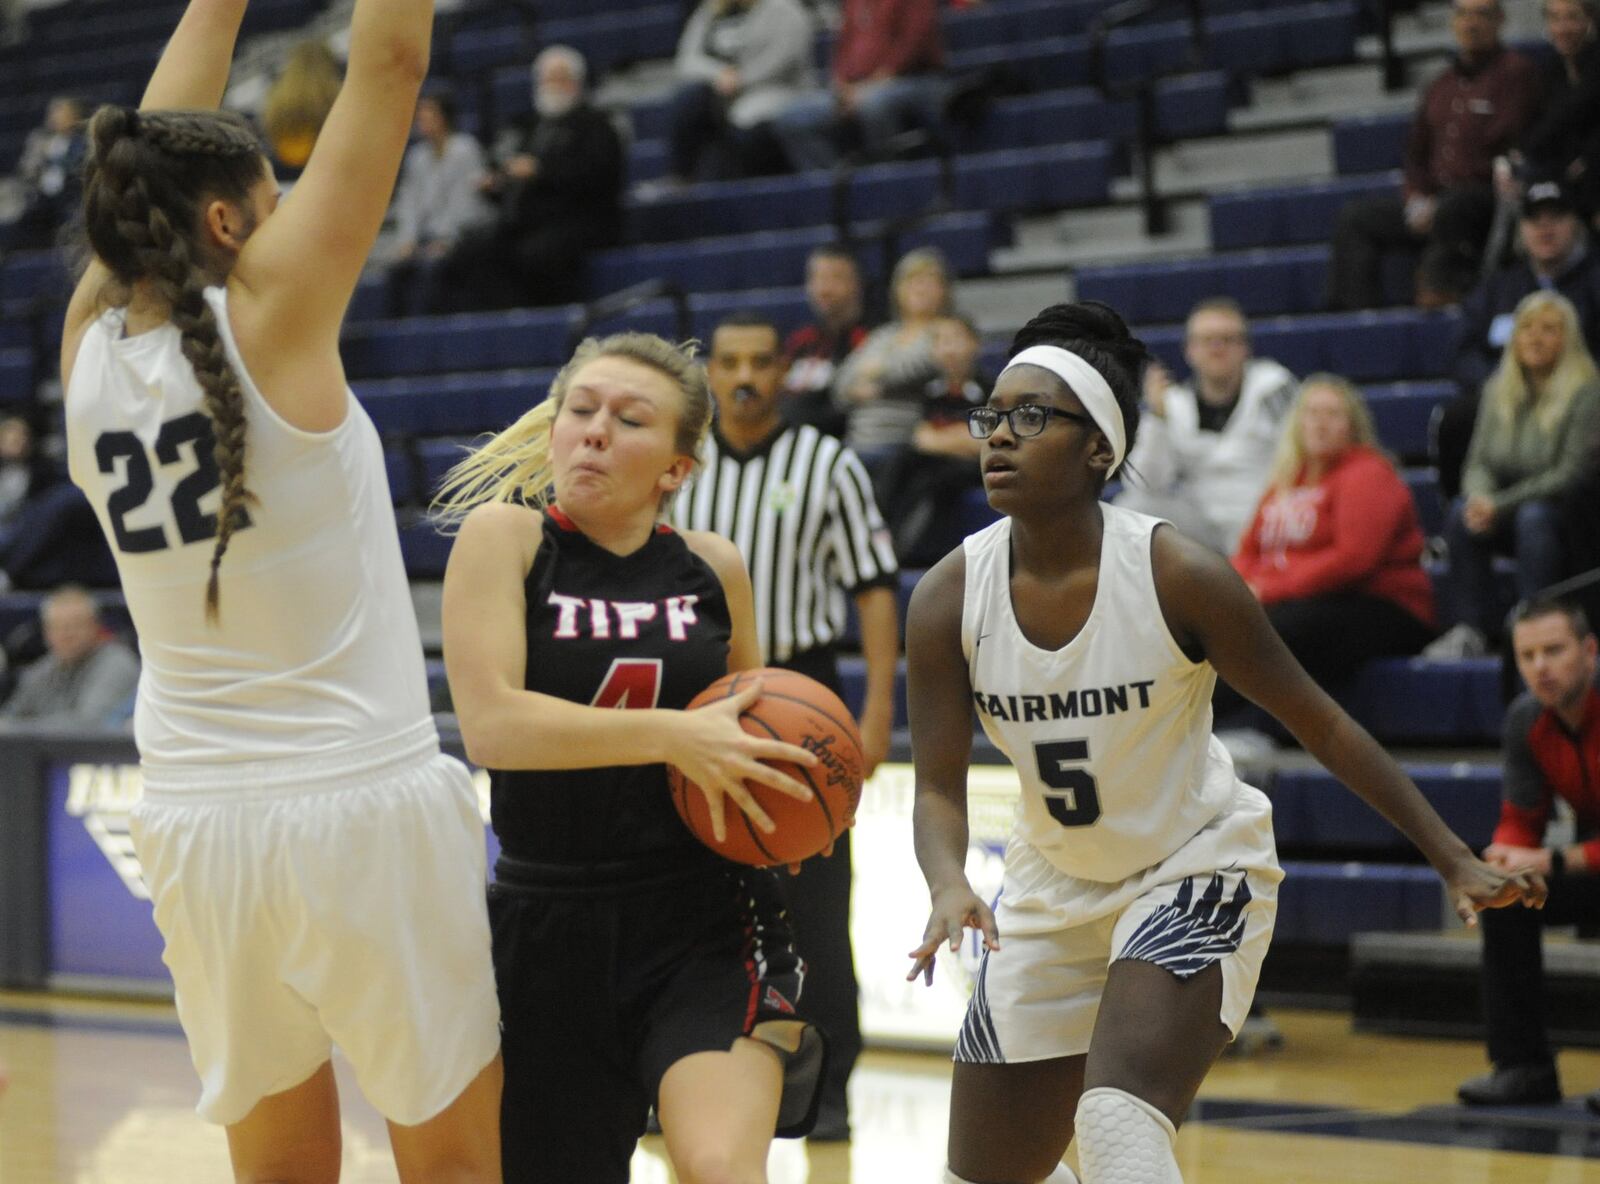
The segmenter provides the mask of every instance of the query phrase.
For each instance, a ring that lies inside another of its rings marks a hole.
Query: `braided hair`
[[[1132,336],[1124,320],[1113,308],[1096,300],[1050,305],[1027,322],[1016,334],[1011,345],[1012,356],[1034,345],[1053,345],[1083,357],[1105,379],[1115,397],[1124,422],[1128,452],[1133,449],[1140,420],[1141,378],[1150,356],[1143,342]]]
[[[255,134],[244,119],[229,112],[180,110],[145,112],[104,105],[89,124],[90,151],[85,167],[84,230],[94,255],[112,272],[112,285],[104,298],[111,304],[125,304],[136,281],[150,281],[180,333],[182,352],[193,368],[214,433],[214,458],[223,490],[206,595],[206,619],[216,621],[219,607],[218,569],[235,530],[248,519],[245,505],[256,500],[245,484],[246,420],[240,379],[226,356],[216,316],[203,295],[210,275],[199,236],[204,205],[217,199],[237,203],[248,213],[250,192],[263,178],[263,156]]]

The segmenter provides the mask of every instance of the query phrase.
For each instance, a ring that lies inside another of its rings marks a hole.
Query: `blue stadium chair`
[[[1267,188],[1254,187],[1211,196],[1209,210],[1213,249],[1227,250],[1309,243],[1325,243],[1331,238],[1340,208],[1353,198],[1398,193],[1400,179],[1398,172]]]
[[[1102,139],[1121,140],[1133,137],[1137,117],[1132,102],[1107,100],[1092,88],[1080,87],[994,100],[981,119],[971,125],[958,125],[951,130],[962,152],[1019,148]]]
[[[1340,695],[1341,701],[1355,718],[1383,741],[1432,744],[1495,745],[1499,742],[1503,709],[1498,658],[1486,658],[1437,661],[1420,658],[1391,658],[1371,662]]]
[[[592,76],[598,76],[617,66],[673,56],[683,23],[683,11],[675,4],[657,4],[649,6],[569,18],[542,20],[539,39],[545,44],[567,44],[584,54]]]
[[[65,260],[60,253],[52,250],[30,250],[11,253],[0,264],[0,302],[29,301],[42,296],[65,296],[68,291],[68,274]]]
[[[963,208],[1013,213],[1106,203],[1109,199],[1111,152],[1104,142],[1024,150],[1006,150],[956,158],[954,203]]]
[[[457,78],[466,78],[505,66],[518,65],[526,72],[534,54],[530,32],[522,19],[514,13],[507,19],[499,20],[492,24],[458,29],[449,36],[441,54],[446,72]]]
[[[423,500],[430,500],[438,491],[441,483],[447,472],[465,457],[472,441],[464,439],[434,439],[418,441],[414,445],[414,453],[418,462],[418,493]]]
[[[21,403],[33,400],[36,377],[33,352],[31,348],[0,349],[0,402]]]
[[[1236,256],[1216,255],[1201,259],[1083,268],[1076,274],[1079,298],[1103,300],[1119,310],[1124,317],[1136,323],[1184,320],[1195,303],[1209,297],[1224,295],[1235,298],[1250,316],[1313,312],[1323,308],[1328,248],[1317,246],[1251,252]]]
[[[1206,71],[1162,80],[1157,85],[1155,93],[1157,131],[1162,136],[1173,139],[1221,134],[1228,130],[1228,112],[1239,96],[1237,87],[1225,72]]]
[[[640,140],[628,146],[626,161],[626,183],[629,187],[660,178],[667,173],[669,166],[669,146],[664,140]]]
[[[1342,175],[1361,174],[1401,168],[1407,139],[1412,121],[1412,113],[1405,113],[1349,118],[1337,121],[1331,128],[1336,172]]]
[[[1106,64],[1108,76],[1122,84],[1173,72],[1188,63],[1192,44],[1192,29],[1189,20],[1179,21],[1165,21],[1123,26],[1110,32],[1106,41]]]
[[[545,397],[556,370],[546,369],[517,369],[358,382],[352,388],[380,433],[419,436],[457,435],[502,429]]]
[[[391,502],[395,505],[407,505],[416,501],[419,493],[415,479],[413,466],[407,450],[399,445],[391,443],[384,447],[385,468],[391,495]]]
[[[437,580],[442,578],[454,537],[442,535],[424,518],[401,527],[399,534],[402,554],[408,576],[413,580]]]
[[[1084,36],[1034,38],[1020,45],[966,47],[953,47],[948,55],[949,67],[956,74],[999,66],[1009,68],[1032,89],[1038,91],[1083,85],[1088,82],[1088,42]]]
[[[556,365],[565,360],[573,310],[563,307],[372,322],[346,327],[340,349],[351,380],[421,374]]]
[[[832,178],[824,174],[816,173],[779,177],[699,184],[682,193],[629,202],[627,209],[630,238],[638,242],[655,243],[700,237],[710,227],[724,234],[813,227],[830,223],[833,217]]]
[[[1432,868],[1365,863],[1333,863],[1285,861],[1285,880],[1280,884],[1275,938],[1280,942],[1319,945],[1345,945],[1354,933],[1373,930],[1396,931],[1438,930],[1449,916],[1442,886]]]
[[[1423,458],[1427,455],[1429,425],[1435,409],[1457,393],[1455,383],[1448,381],[1419,381],[1381,384],[1366,387],[1364,393],[1380,441],[1384,447],[1403,459]]]
[[[1412,853],[1410,842],[1371,807],[1322,768],[1278,770],[1273,777],[1269,792],[1272,800],[1274,829],[1280,851],[1300,847],[1331,847],[1368,850],[1374,859]],[[1431,805],[1440,813],[1452,830],[1477,849],[1489,842],[1499,815],[1501,775],[1497,765],[1433,765],[1408,766],[1406,770]]]

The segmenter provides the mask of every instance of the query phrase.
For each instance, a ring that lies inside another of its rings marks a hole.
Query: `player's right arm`
[[[660,709],[619,710],[586,705],[526,689],[527,609],[524,587],[543,533],[539,514],[529,507],[490,502],[474,509],[464,521],[453,546],[444,581],[442,614],[444,653],[452,696],[468,758],[478,765],[502,770],[565,769],[671,763],[704,790],[731,797],[759,823],[766,819],[743,783],[752,780],[804,800],[811,797],[810,789],[761,761],[765,758],[815,766],[817,758],[799,747],[745,733],[737,714],[756,700],[759,686],[697,712]]]
[[[247,7],[247,0],[191,0],[162,54],[141,99],[140,110],[174,109],[215,109],[220,105],[226,88],[238,33]],[[98,297],[110,273],[98,260],[91,259],[68,304],[62,341],[61,374],[68,378],[84,331],[98,312]]]
[[[909,711],[915,774],[914,837],[917,858],[930,891],[931,911],[921,944],[909,954],[914,961],[907,980],[922,976],[930,984],[939,947],[948,944],[952,951],[958,950],[965,928],[980,929],[987,947],[999,949],[998,933],[991,909],[974,892],[964,872],[969,839],[966,786],[972,740],[969,674],[960,635],[965,576],[965,553],[958,548],[936,564],[916,585],[908,610],[906,636]]]
[[[342,319],[387,211],[413,123],[416,100],[429,65],[433,0],[357,0],[352,17],[347,73],[303,174],[279,208],[248,241],[229,280],[230,313],[247,365],[269,404],[292,425],[310,431],[330,430],[342,422],[347,410],[344,375],[337,348]]]

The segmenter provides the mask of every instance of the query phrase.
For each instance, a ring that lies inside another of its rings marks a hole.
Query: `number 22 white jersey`
[[[135,738],[146,767],[254,761],[319,754],[432,725],[418,628],[401,556],[380,442],[371,420],[349,392],[342,425],[322,434],[301,431],[279,418],[254,385],[231,334],[225,288],[210,288],[205,293],[219,324],[223,346],[240,379],[247,422],[246,483],[256,497],[220,568],[220,621],[205,621],[204,599],[220,499],[210,419],[203,413],[201,389],[171,323],[132,337],[123,336],[123,313],[108,310],[83,335],[66,398],[69,468],[88,498],[112,547],[144,661],[135,715]]]
[[[1100,882],[1117,882],[1162,862],[1230,805],[1238,784],[1231,758],[1211,733],[1211,699],[1216,674],[1208,663],[1189,661],[1166,627],[1155,589],[1151,554],[1152,534],[1160,519],[1103,503],[1104,530],[1096,596],[1089,618],[1076,637],[1058,651],[1044,650],[1025,639],[1014,614],[1009,585],[1011,521],[1006,518],[965,540],[966,573],[961,632],[974,704],[985,732],[1015,766],[1023,789],[1014,833],[1067,875]]]

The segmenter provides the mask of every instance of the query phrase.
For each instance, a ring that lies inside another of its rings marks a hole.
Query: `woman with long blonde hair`
[[[735,545],[709,532],[678,532],[663,523],[664,509],[692,472],[712,415],[705,372],[687,351],[651,335],[632,333],[585,341],[555,379],[547,399],[463,461],[447,479],[439,517],[458,532],[443,586],[444,649],[453,697],[468,755],[491,771],[493,825],[502,845],[489,898],[507,1070],[502,1126],[506,1180],[626,1184],[635,1143],[654,1104],[679,1179],[687,1184],[762,1180],[772,1134],[804,1134],[815,1118],[822,1042],[794,1013],[802,976],[772,873],[724,861],[691,835],[670,803],[665,765],[673,764],[706,795],[719,837],[731,826],[773,827],[745,785],[752,781],[804,799],[811,791],[761,759],[816,763],[802,748],[746,734],[737,718],[759,695],[759,685],[698,711],[683,708],[717,677],[761,665],[750,581]]]
[[[1517,596],[1524,599],[1562,578],[1573,533],[1594,510],[1576,504],[1600,461],[1600,375],[1585,343],[1574,306],[1562,295],[1542,290],[1525,297],[1515,309],[1511,339],[1485,387],[1463,473],[1463,495],[1453,507],[1446,530],[1452,571],[1458,591],[1460,622],[1428,649],[1430,657],[1468,656],[1485,653],[1501,632],[1502,606],[1497,597],[1492,568],[1494,555],[1507,552],[1517,559]]]
[[[1343,377],[1320,372],[1304,379],[1289,413],[1266,490],[1231,562],[1264,607],[1269,620],[1307,672],[1324,688],[1334,686],[1374,656],[1417,653],[1433,635],[1435,614],[1431,584],[1420,564],[1424,538],[1410,492],[1377,442],[1371,415],[1360,392]],[[1218,695],[1218,708],[1239,701]]]

